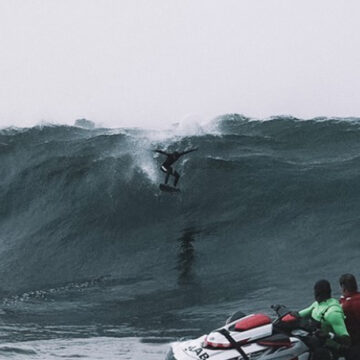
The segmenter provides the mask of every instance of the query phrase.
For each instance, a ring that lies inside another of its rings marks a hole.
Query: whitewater
[[[269,305],[281,302],[294,309],[305,307],[313,301],[312,286],[317,279],[326,278],[332,282],[334,296],[339,296],[338,277],[347,271],[359,277],[358,262],[360,251],[360,118],[320,118],[305,120],[284,116],[259,121],[235,114],[220,116],[206,126],[175,126],[168,130],[84,128],[60,125],[45,125],[28,128],[8,128],[0,130],[0,288],[0,358],[31,359],[164,359],[170,342],[183,337],[195,337],[222,325],[226,316],[235,311],[270,313]],[[158,187],[164,176],[159,170],[163,157],[152,150],[181,151],[198,146],[198,151],[183,157],[174,165],[181,175],[179,194],[161,193]]]

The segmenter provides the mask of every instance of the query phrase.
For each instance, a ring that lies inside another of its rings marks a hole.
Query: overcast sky
[[[0,126],[11,125],[26,126],[42,121],[72,123],[77,118],[85,117],[108,126],[162,126],[179,121],[189,114],[196,114],[203,119],[234,112],[262,118],[278,114],[289,114],[305,118],[317,116],[360,116],[360,0],[60,0],[0,0]]]

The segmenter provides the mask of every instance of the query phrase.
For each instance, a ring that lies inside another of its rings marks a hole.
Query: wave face
[[[87,314],[74,309],[74,298],[79,303],[97,303],[93,315],[98,321],[125,322],[147,313],[150,326],[169,327],[174,325],[170,320],[156,323],[154,315],[188,307],[230,303],[253,296],[253,308],[263,306],[262,302],[281,300],[296,304],[300,296],[312,300],[311,288],[314,281],[322,277],[332,280],[335,288],[338,275],[345,272],[357,273],[360,250],[360,121],[356,119],[317,119],[302,121],[294,118],[280,117],[264,121],[254,121],[239,115],[226,115],[217,119],[210,130],[202,129],[192,134],[131,129],[120,130],[96,129],[91,130],[64,126],[46,126],[27,129],[5,129],[0,132],[0,269],[3,306],[12,306],[32,299],[28,317],[54,301],[62,312],[85,321]],[[152,153],[153,149],[181,150],[196,146],[200,151],[184,156],[175,166],[181,174],[179,194],[160,193],[158,186],[164,176],[159,170],[163,156]]]

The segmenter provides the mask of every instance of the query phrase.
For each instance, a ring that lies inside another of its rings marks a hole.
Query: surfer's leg
[[[169,179],[170,175],[172,175],[172,169],[170,166],[167,170],[165,180],[165,184],[167,184]]]
[[[174,182],[174,187],[176,187],[180,177],[179,173],[176,171],[174,171],[173,176],[175,177]]]

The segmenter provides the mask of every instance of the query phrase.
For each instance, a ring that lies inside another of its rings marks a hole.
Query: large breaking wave
[[[162,311],[191,305],[230,302],[261,290],[270,289],[270,298],[282,297],[294,302],[294,297],[308,290],[313,281],[319,277],[334,279],[343,271],[355,272],[360,251],[360,121],[356,119],[316,119],[304,121],[289,117],[273,118],[266,121],[251,120],[239,115],[226,115],[215,120],[211,131],[197,127],[194,133],[161,132],[136,129],[113,130],[103,129],[89,130],[65,126],[44,126],[25,129],[5,129],[0,132],[0,259],[1,289],[5,304],[24,297],[51,297],[58,293],[73,294],[74,290],[96,286],[102,289],[90,294],[98,303],[114,300],[124,316],[138,316],[141,312]],[[199,147],[199,151],[183,157],[176,166],[182,176],[180,180],[181,193],[173,195],[159,192],[158,186],[164,176],[159,170],[162,158],[151,151],[157,148],[172,150],[193,147]],[[114,294],[106,293],[109,288],[118,289]]]

